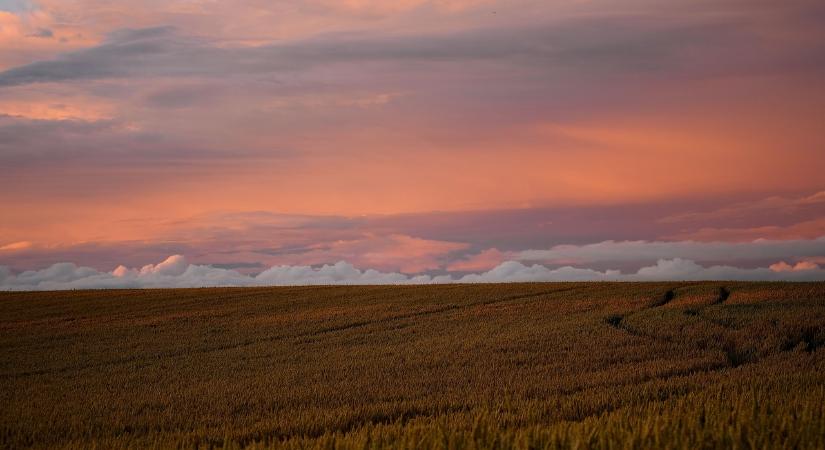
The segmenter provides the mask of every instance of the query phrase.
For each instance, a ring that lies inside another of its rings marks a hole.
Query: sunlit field
[[[354,287],[316,287],[3,293],[0,303],[0,448],[73,448],[175,447],[190,448],[711,448],[825,448],[825,284],[673,283],[588,283]]]

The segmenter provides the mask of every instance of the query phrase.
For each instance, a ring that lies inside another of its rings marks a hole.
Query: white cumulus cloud
[[[655,265],[644,267],[633,273],[623,273],[617,270],[600,271],[586,268],[564,267],[552,269],[538,264],[528,265],[515,261],[507,261],[488,271],[456,277],[446,275],[433,277],[426,275],[411,276],[394,272],[382,272],[372,269],[362,270],[344,261],[319,267],[303,266],[274,266],[255,276],[248,276],[235,271],[203,265],[188,264],[182,255],[174,255],[160,263],[133,270],[121,265],[110,273],[69,263],[59,263],[45,269],[13,274],[8,267],[0,266],[0,290],[14,291],[125,288],[168,288],[236,286],[333,285],[423,284],[442,283],[484,283],[562,281],[645,281],[668,280],[754,280],[825,281],[825,270],[815,264],[798,264],[794,266],[781,262],[766,268],[747,269],[730,266],[702,266],[693,261],[679,258],[659,260]]]

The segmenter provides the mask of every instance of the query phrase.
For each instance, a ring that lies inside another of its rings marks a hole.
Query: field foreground
[[[2,293],[0,301],[0,447],[139,448],[147,447],[364,448],[709,448],[825,448],[825,284],[674,283],[579,283],[373,287],[323,287]]]

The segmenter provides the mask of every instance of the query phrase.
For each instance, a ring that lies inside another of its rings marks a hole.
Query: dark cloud
[[[52,30],[47,28],[40,28],[30,36],[34,37],[45,38],[50,38],[54,37],[54,34]]]
[[[0,115],[0,159],[8,170],[18,165],[34,163],[43,159],[51,160],[60,159],[60,155],[67,157],[75,156],[89,150],[88,141],[83,144],[74,143],[76,137],[80,136],[87,138],[91,136],[101,138],[117,133],[117,124],[113,121],[96,121],[92,122],[68,120],[36,120],[12,116]],[[59,143],[60,149],[55,151]]]
[[[815,239],[778,241],[764,240],[749,242],[709,242],[675,241],[607,241],[579,246],[573,245],[563,245],[544,250],[530,250],[520,253],[519,260],[547,262],[557,264],[566,264],[573,260],[584,265],[600,261],[604,262],[637,261],[648,262],[663,259],[682,258],[703,263],[723,261],[767,261],[772,262],[794,258],[817,257],[825,254],[825,237]]]
[[[183,55],[188,46],[178,42],[173,27],[156,27],[136,30],[121,30],[110,35],[106,42],[99,46],[64,54],[53,60],[41,61],[8,70],[0,74],[0,86],[11,86],[42,82],[56,82],[76,80],[109,78],[151,73],[150,66],[164,67],[164,60],[175,55]]]
[[[145,99],[145,105],[156,108],[167,108],[174,109],[185,108],[193,106],[200,106],[204,103],[215,100],[222,94],[214,86],[206,85],[198,85],[196,86],[182,86],[159,89],[147,95]]]
[[[223,76],[229,74],[247,74],[284,73],[318,65],[375,62],[427,61],[431,63],[473,61],[505,61],[545,70],[604,71],[606,75],[613,73],[642,73],[673,67],[686,71],[691,62],[684,55],[691,49],[700,48],[715,49],[721,45],[738,47],[753,40],[737,22],[693,19],[665,20],[643,16],[609,16],[600,18],[568,20],[560,23],[518,27],[478,29],[447,34],[413,35],[372,35],[360,33],[328,34],[309,39],[250,48],[225,48],[212,45],[207,41],[184,36],[170,26],[113,32],[101,46],[64,54],[53,60],[37,62],[0,72],[0,86],[11,86],[31,83],[155,76]]]
[[[27,11],[33,8],[29,0],[0,0],[0,11],[7,11],[15,13]]]
[[[0,114],[0,162],[6,171],[33,166],[68,166],[87,163],[93,163],[90,167],[101,169],[114,167],[129,168],[172,166],[185,163],[193,167],[199,164],[208,164],[223,160],[239,161],[246,158],[263,157],[258,153],[244,148],[227,150],[156,133],[151,130],[134,130],[125,121],[110,119],[93,121],[73,120],[41,120]],[[264,157],[272,159],[285,157],[291,152],[271,147]]]

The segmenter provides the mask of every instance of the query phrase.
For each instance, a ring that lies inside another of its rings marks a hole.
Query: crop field
[[[5,448],[468,448],[825,448],[825,283],[544,283],[482,285],[238,288],[0,293],[0,447]]]

